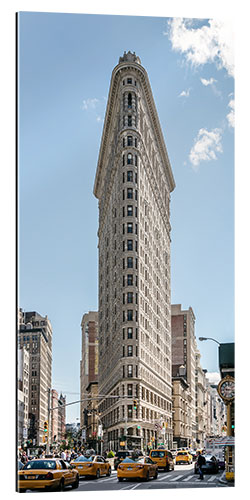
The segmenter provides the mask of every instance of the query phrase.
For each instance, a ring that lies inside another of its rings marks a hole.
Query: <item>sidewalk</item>
[[[227,481],[225,475],[225,470],[218,480],[219,482],[228,486],[234,486],[234,481]]]

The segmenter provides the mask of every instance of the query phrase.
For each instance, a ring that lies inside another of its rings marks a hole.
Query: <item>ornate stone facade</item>
[[[106,446],[118,448],[122,437],[127,437],[127,445],[143,447],[163,438],[156,432],[157,424],[161,419],[168,424],[165,439],[170,446],[172,442],[171,324],[170,279],[170,194],[175,184],[147,74],[136,55],[129,52],[123,55],[114,69],[112,75],[94,188],[94,193],[99,202],[99,394],[118,395],[117,399],[103,400],[100,404],[102,420],[107,438]],[[137,404],[133,404],[134,397]]]

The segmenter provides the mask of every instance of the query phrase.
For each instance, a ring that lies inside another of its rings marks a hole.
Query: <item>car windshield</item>
[[[82,455],[82,456],[77,457],[74,461],[75,462],[82,462],[93,461],[95,457],[95,456],[92,455],[92,456],[87,457]]]
[[[184,452],[178,452],[177,455],[187,455],[187,452],[183,451]]]
[[[125,463],[135,463],[135,460],[132,459],[128,457],[124,459],[122,463],[124,464]]]
[[[160,451],[156,450],[157,451],[152,451],[151,453],[151,457],[153,457],[156,458],[154,457],[164,458],[165,454],[165,452],[164,451]]]
[[[120,451],[119,453],[118,451],[116,456],[119,458],[124,458],[128,456],[129,454],[129,452],[124,451]]]
[[[22,468],[27,470],[32,469],[56,469],[56,461],[52,460],[34,460],[29,462]]]

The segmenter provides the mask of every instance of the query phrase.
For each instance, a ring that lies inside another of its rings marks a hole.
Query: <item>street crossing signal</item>
[[[47,433],[48,431],[48,421],[45,421],[44,424],[44,432]]]
[[[137,410],[137,400],[133,400],[133,406],[134,410]]]

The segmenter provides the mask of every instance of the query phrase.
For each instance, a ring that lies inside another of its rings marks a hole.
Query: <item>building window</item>
[[[129,274],[127,276],[127,286],[132,286],[133,284],[133,275]]]
[[[124,167],[125,163],[125,156],[124,154],[122,158],[123,161],[122,162]]]
[[[133,163],[133,157],[131,153],[128,153],[127,158],[127,164],[132,165]]]
[[[135,136],[134,142],[135,140],[135,144],[134,144],[137,149],[137,138]]]
[[[127,233],[133,233],[133,223],[127,223]]]
[[[137,166],[137,155],[135,155],[135,166]]]
[[[133,189],[131,188],[127,188],[127,199],[133,199]]]
[[[133,376],[133,365],[128,365],[127,370],[128,378],[134,377]]]
[[[130,92],[128,95],[128,108],[132,108],[132,95]]]
[[[132,339],[133,337],[133,328],[129,327],[127,330],[127,335],[128,339]]]
[[[127,384],[127,394],[128,396],[132,396],[133,394],[133,385],[131,384]]]
[[[133,182],[133,172],[132,171],[128,171],[127,174],[127,182]]]
[[[129,251],[133,251],[133,240],[127,240],[127,250]]]
[[[132,412],[132,405],[128,405],[127,408],[127,412],[128,418],[132,418],[133,413]]]
[[[130,115],[128,115],[128,126],[132,126],[132,116]]]
[[[133,356],[133,346],[132,345],[128,345],[127,350],[127,356],[129,357]]]
[[[133,257],[128,257],[127,260],[127,268],[133,268]]]
[[[127,146],[132,146],[132,136],[128,136],[127,139]]]
[[[133,310],[127,310],[127,321],[133,321]]]
[[[127,295],[127,303],[133,303],[133,292],[128,292]]]
[[[127,216],[133,216],[133,206],[128,205],[127,208]]]
[[[132,78],[127,78],[127,84],[132,84]]]

